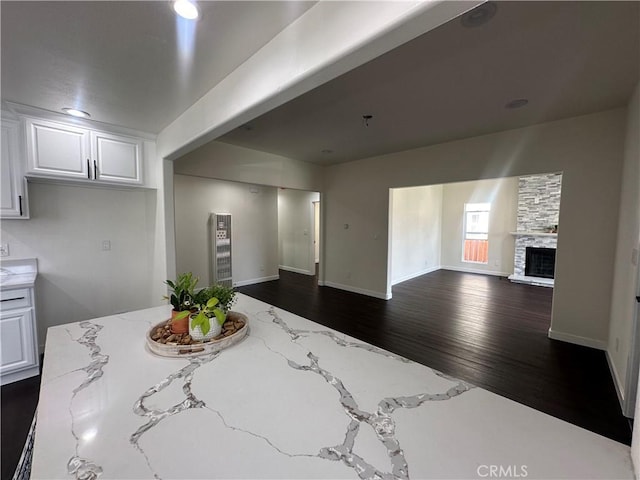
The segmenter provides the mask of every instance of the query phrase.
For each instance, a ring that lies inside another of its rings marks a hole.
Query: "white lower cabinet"
[[[34,376],[39,375],[39,361],[33,302],[32,288],[5,290],[1,291],[0,330],[0,384],[3,385]]]

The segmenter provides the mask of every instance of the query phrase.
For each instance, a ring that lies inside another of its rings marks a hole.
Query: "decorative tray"
[[[164,327],[170,323],[170,320],[165,320],[155,325],[149,329],[146,335],[146,343],[150,351],[157,355],[167,357],[182,358],[212,353],[229,347],[237,343],[247,335],[248,331],[248,319],[246,315],[236,312],[230,311],[227,315],[227,319],[223,325],[223,333],[217,337],[208,341],[183,343],[184,340],[190,340],[184,337],[175,342],[173,338],[160,338],[160,342],[153,338],[159,336],[159,329],[164,329]],[[161,342],[166,340],[166,344]]]

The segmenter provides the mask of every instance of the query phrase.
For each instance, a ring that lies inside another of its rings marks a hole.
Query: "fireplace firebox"
[[[555,268],[556,249],[554,248],[526,247],[525,268],[525,276],[527,276],[554,279]]]

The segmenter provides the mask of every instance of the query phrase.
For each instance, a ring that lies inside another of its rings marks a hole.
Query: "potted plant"
[[[194,295],[195,304],[204,305],[212,298],[217,298],[219,302],[219,307],[224,313],[228,313],[236,300],[236,292],[232,287],[228,287],[221,284],[216,284],[202,289]]]
[[[190,272],[179,275],[175,282],[167,279],[164,283],[169,286],[172,292],[170,296],[163,297],[169,300],[173,308],[171,320],[171,329],[172,333],[186,333],[189,329],[189,316],[195,305],[193,300],[195,288],[199,280]]]
[[[189,334],[193,340],[208,340],[217,336],[221,333],[222,327],[226,319],[226,313],[220,308],[220,303],[216,296],[208,299],[205,304],[198,305],[199,311],[191,315],[191,320],[189,323]]]
[[[228,287],[221,284],[216,284],[211,286],[204,288],[195,294],[194,300],[198,305],[199,311],[197,315],[192,315],[189,330],[191,337],[196,340],[208,339],[217,337],[220,333],[231,307],[235,303],[236,297],[236,292],[232,287]]]

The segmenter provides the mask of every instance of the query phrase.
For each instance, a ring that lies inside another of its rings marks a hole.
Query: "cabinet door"
[[[60,124],[43,120],[27,119],[26,124],[28,156],[28,169],[29,173],[59,176],[75,178],[90,178],[88,147],[89,143],[89,130],[73,126]]]
[[[0,314],[0,355],[1,359],[0,366],[0,374],[5,374],[37,365],[35,350],[34,336],[32,318],[32,309],[7,311]]]
[[[101,132],[91,132],[92,157],[94,162],[94,178],[97,180],[117,183],[142,184],[141,162],[142,152],[142,140],[134,138],[110,134]]]
[[[0,218],[28,218],[27,211],[27,206],[21,162],[19,144],[19,126],[18,122],[3,120],[1,127],[1,137],[0,141],[1,151],[0,157],[1,161],[0,172]]]

